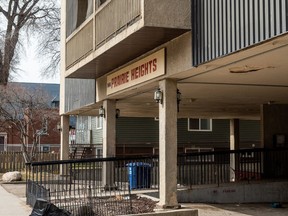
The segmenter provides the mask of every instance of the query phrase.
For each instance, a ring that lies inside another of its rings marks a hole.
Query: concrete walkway
[[[252,204],[212,204],[190,203],[181,203],[181,206],[194,209],[198,209],[198,216],[288,216],[288,203],[284,203],[282,208],[273,208],[271,203]],[[32,208],[25,203],[26,198],[25,195],[25,191],[26,187],[24,183],[20,184],[14,184],[0,184],[0,216],[28,216],[32,213]]]
[[[3,216],[28,216],[31,214],[32,210],[32,209],[30,206],[26,205],[25,200],[13,194],[8,192],[3,188],[1,184],[0,185],[0,215]]]
[[[282,208],[273,208],[271,204],[268,203],[264,204],[263,203],[259,204],[200,204],[194,203],[196,204],[183,203],[182,206],[194,209],[198,209],[198,216],[287,216],[288,214],[288,205],[284,204]]]

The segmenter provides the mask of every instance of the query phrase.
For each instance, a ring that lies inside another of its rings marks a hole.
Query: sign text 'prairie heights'
[[[121,74],[113,78],[112,79],[111,84],[111,88],[127,83],[131,80],[134,80],[139,78],[150,74],[151,73],[156,71],[157,69],[157,60],[156,58],[152,60],[143,64]]]
[[[145,58],[126,67],[112,74],[107,76],[107,95],[115,92],[135,85],[154,78],[165,74],[164,57],[164,49],[163,49]]]

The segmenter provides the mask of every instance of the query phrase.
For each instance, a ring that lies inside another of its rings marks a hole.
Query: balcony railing
[[[94,50],[100,46],[106,41],[117,34],[137,20],[137,18],[141,16],[141,0],[123,0],[119,1],[112,0],[114,1],[109,1],[105,7],[100,9],[94,13],[93,18],[89,17],[90,20],[86,20],[73,35],[68,38],[66,44],[66,68],[69,68],[75,64],[75,63],[84,58],[88,55]],[[93,21],[95,17],[95,36],[93,30]],[[96,46],[94,47],[93,42],[95,40]]]
[[[104,9],[97,12],[95,17],[96,21],[95,23],[96,31],[96,47],[100,46],[104,42],[112,36],[120,32],[128,26],[132,24],[137,18],[141,16],[141,0],[123,0],[119,1],[111,1]]]
[[[68,67],[72,66],[75,62],[87,56],[93,49],[93,20],[90,20],[87,24],[83,26],[83,28],[72,37],[69,40],[66,45],[66,66]]]

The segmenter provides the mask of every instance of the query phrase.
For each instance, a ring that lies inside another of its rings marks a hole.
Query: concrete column
[[[268,148],[279,147],[288,147],[288,123],[287,125],[288,119],[288,105],[286,104],[265,104],[261,106],[261,143],[262,147]],[[281,146],[281,141],[284,141],[283,146]]]
[[[262,147],[267,149],[288,147],[288,104],[265,104],[261,106],[261,143]],[[264,154],[263,163],[262,167],[264,176],[268,178],[271,176],[285,176],[285,170],[287,170],[288,166],[285,159],[281,157],[276,157],[278,156],[274,154],[273,161],[274,166],[271,166],[271,158],[268,154]],[[277,166],[274,165],[277,164]]]
[[[103,106],[105,110],[105,115],[103,118],[103,156],[104,158],[109,157],[114,157],[116,154],[116,104],[114,100],[106,100],[103,102]],[[114,167],[112,163],[110,162],[105,162],[103,165],[102,181],[104,185],[110,188],[114,185]]]
[[[240,139],[240,134],[239,123],[239,119],[231,119],[230,122],[230,150],[239,150],[240,146],[239,147]],[[230,181],[235,181],[236,179],[235,171],[236,172],[236,174],[239,169],[239,161],[237,157],[235,157],[235,154],[231,154],[230,157]]]
[[[61,118],[61,122],[60,139],[60,145],[61,143],[60,152],[60,160],[65,160],[69,159],[69,125],[70,127],[69,120],[69,116],[67,115],[62,115]],[[66,170],[64,166],[61,166],[60,169],[60,174],[63,175],[68,175],[68,173],[66,173]]]
[[[177,199],[177,92],[177,85],[176,81],[172,80],[164,80],[159,82],[159,86],[163,93],[163,102],[161,105],[159,102],[159,156],[160,186],[160,193],[159,191],[160,200],[158,205],[163,208],[178,208],[179,206]]]
[[[65,160],[69,159],[69,116],[65,115],[62,115],[61,118],[61,126],[60,141],[61,145],[60,152],[61,153],[60,158],[61,160]]]

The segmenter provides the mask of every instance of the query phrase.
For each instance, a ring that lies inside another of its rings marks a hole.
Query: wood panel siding
[[[117,119],[116,124],[116,143],[119,144],[139,144],[143,145],[148,144],[154,144],[159,142],[159,121],[155,121],[154,118],[145,118],[121,117]]]
[[[230,129],[229,120],[222,120],[214,119],[212,122],[212,131],[188,131],[188,122],[187,118],[182,118],[184,119],[178,119],[178,143],[179,145],[183,145],[187,147],[195,146],[198,147],[204,147],[225,148],[229,148],[229,131]]]

